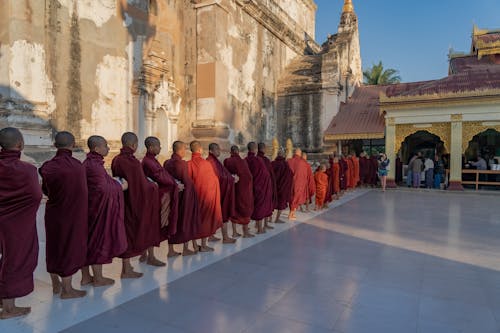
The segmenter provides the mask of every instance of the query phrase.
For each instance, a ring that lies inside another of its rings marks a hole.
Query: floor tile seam
[[[294,318],[290,318],[282,314],[275,313],[271,313],[271,308],[265,312],[268,316],[277,317],[281,319],[293,322],[298,324],[321,328],[321,329],[325,329],[333,331],[334,329],[335,323],[330,327],[326,327],[316,324],[310,322],[304,321]],[[338,320],[347,308],[344,304],[344,308],[335,320],[335,322],[338,321]]]

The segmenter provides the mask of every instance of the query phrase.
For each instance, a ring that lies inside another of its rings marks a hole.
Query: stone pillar
[[[462,180],[462,115],[452,115],[451,120],[450,160],[450,177],[448,190],[455,191],[463,191]]]
[[[387,118],[386,121],[385,144],[387,157],[390,161],[390,167],[388,172],[387,181],[387,188],[396,188],[397,186],[395,181],[396,159],[395,149],[396,145],[396,128],[394,118]]]

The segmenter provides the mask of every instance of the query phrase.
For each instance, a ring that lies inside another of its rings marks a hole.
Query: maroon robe
[[[326,173],[328,177],[328,185],[326,194],[325,199],[325,203],[328,203],[333,201],[332,197],[334,193],[334,180],[333,163],[333,159],[329,157],[329,166],[326,171]]]
[[[125,206],[125,223],[128,245],[128,249],[119,257],[124,258],[130,258],[141,254],[150,247],[159,245],[160,241],[160,213],[158,187],[157,185],[147,180],[142,168],[141,163],[134,155],[134,151],[128,147],[124,147],[120,150],[120,154],[114,157],[111,167],[113,176],[126,179],[128,183],[128,190],[124,192]]]
[[[246,160],[242,159],[238,153],[231,153],[231,157],[224,160],[224,165],[230,173],[238,176],[239,180],[235,185],[235,208],[233,216],[231,216],[231,221],[240,224],[245,225],[249,224],[251,215],[252,215],[254,207],[253,186],[253,177]]]
[[[221,203],[223,222],[228,222],[231,217],[235,215],[235,181],[232,175],[217,158],[211,152],[207,158],[207,159],[211,164],[213,168],[219,179]]]
[[[257,155],[257,156],[263,160],[269,173],[271,177],[272,186],[273,190],[273,194],[272,198],[273,204],[273,208],[276,209],[278,202],[278,196],[277,185],[276,176],[275,176],[271,161],[266,157],[264,152],[259,151]]]
[[[312,203],[312,199],[316,192],[316,187],[314,178],[314,174],[313,174],[311,165],[307,162],[306,161],[307,167],[307,176],[308,184],[307,182],[308,198],[308,202],[311,203]]]
[[[275,160],[272,163],[273,172],[275,176],[276,180],[277,194],[277,199],[275,208],[279,210],[283,210],[287,208],[291,200],[292,189],[293,181],[293,174],[285,158],[281,156],[277,156]]]
[[[369,160],[369,180],[370,178],[369,184],[372,185],[377,185],[378,177],[378,159],[376,155],[373,155]]]
[[[95,152],[89,152],[83,164],[85,168],[86,172],[88,191],[88,238],[87,261],[86,265],[95,265],[111,263],[113,258],[117,257],[127,250],[127,240],[124,222],[124,199],[122,187],[119,182],[112,178],[106,171],[104,167],[104,160],[102,156]]]
[[[169,243],[174,244],[181,244],[198,238],[201,221],[199,213],[198,200],[194,185],[188,174],[188,167],[187,162],[183,160],[180,156],[174,153],[170,159],[164,163],[164,168],[176,179],[184,185],[183,191],[179,193],[178,216],[176,231],[174,235],[169,237]]]
[[[360,183],[363,185],[367,183],[368,173],[368,164],[369,162],[367,158],[365,157],[360,157],[359,160],[359,165]]]
[[[1,150],[0,155],[0,252],[2,256],[0,260],[0,299],[8,299],[26,296],[34,290],[33,273],[37,265],[39,248],[36,225],[36,215],[42,196],[37,174],[36,168],[30,164],[20,161],[21,151]]]
[[[343,158],[342,157],[339,161],[340,171],[340,189],[343,191],[347,189],[347,173],[349,172],[348,168],[348,164],[346,160]]]
[[[260,220],[272,216],[274,208],[273,201],[273,192],[271,176],[263,160],[255,155],[257,154],[249,151],[246,160],[247,162],[253,177],[254,208],[251,218],[254,220]]]
[[[43,181],[42,190],[48,197],[45,213],[46,245],[46,257],[47,271],[62,277],[67,277],[72,275],[85,265],[87,260],[88,222],[88,192],[85,168],[80,161],[72,157],[72,151],[67,149],[59,149],[55,157],[43,164],[39,171]]]
[[[154,154],[146,153],[142,161],[142,165],[144,174],[158,184],[159,188],[159,204],[161,208],[161,225],[163,226],[161,230],[161,241],[165,240],[172,236],[176,233],[177,229],[178,210],[179,190],[174,178],[163,168],[156,158]]]

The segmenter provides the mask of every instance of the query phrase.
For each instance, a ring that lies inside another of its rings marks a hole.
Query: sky
[[[393,68],[399,70],[403,82],[409,82],[441,78],[447,75],[448,67],[448,55],[450,47],[459,52],[470,52],[471,36],[473,23],[480,28],[500,30],[500,0],[419,0],[415,1],[405,0],[353,0],[355,11],[358,17],[360,36],[360,43],[363,69],[368,68],[379,61],[383,62],[385,68]],[[320,45],[326,40],[327,35],[336,33],[344,0],[315,0],[318,7],[316,19],[316,39]]]

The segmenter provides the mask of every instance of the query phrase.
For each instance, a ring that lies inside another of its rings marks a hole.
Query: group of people
[[[418,151],[413,154],[408,164],[406,185],[409,187],[420,188],[424,180],[424,186],[429,189],[433,188],[440,189],[444,177],[445,169],[443,160],[437,155],[433,157],[429,156],[423,156],[422,152]]]
[[[19,160],[25,143],[19,129],[10,127],[0,130],[0,278],[0,319],[26,315],[31,308],[15,306],[15,299],[31,293],[34,288],[33,274],[38,258],[38,243],[36,225],[36,215],[43,193],[48,197],[45,209],[46,265],[52,281],[53,294],[65,299],[83,297],[87,292],[73,287],[72,276],[81,269],[81,285],[105,286],[113,284],[114,280],[103,275],[103,266],[118,257],[122,262],[121,279],[139,278],[143,275],[132,266],[131,258],[139,257],[140,262],[154,266],[166,265],[155,256],[154,248],[168,240],[168,257],[187,256],[215,250],[208,243],[220,241],[225,244],[234,244],[237,237],[255,237],[249,227],[250,221],[255,221],[255,232],[260,235],[273,228],[272,223],[284,223],[281,216],[283,210],[290,207],[289,220],[296,219],[296,209],[308,210],[314,196],[316,208],[321,209],[345,191],[360,185],[375,185],[372,161],[365,156],[357,157],[353,154],[347,157],[331,156],[329,165],[322,164],[314,174],[301,149],[296,149],[292,158],[287,160],[283,150],[279,151],[274,161],[266,158],[266,144],[249,142],[247,156],[242,159],[238,146],[232,146],[230,156],[221,162],[221,149],[217,143],[210,144],[207,158],[202,158],[203,150],[201,142],[193,141],[188,145],[180,141],[173,142],[173,154],[162,166],[157,158],[161,150],[160,139],[150,136],[144,141],[147,151],[142,161],[134,157],[139,145],[138,137],[132,132],[123,133],[121,140],[122,146],[119,154],[112,159],[110,176],[104,166],[104,159],[110,151],[105,137],[95,135],[88,138],[87,143],[89,151],[83,163],[71,156],[76,140],[71,133],[63,131],[55,136],[56,155],[40,167],[38,172],[42,180],[41,187],[35,166]],[[187,149],[191,150],[191,159],[186,162]],[[174,245],[182,245],[182,252],[177,252]],[[215,237],[220,228],[222,238]],[[230,222],[232,227],[231,236],[228,229]]]

